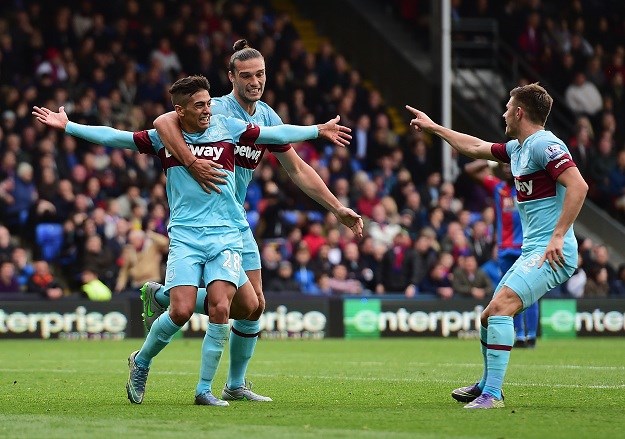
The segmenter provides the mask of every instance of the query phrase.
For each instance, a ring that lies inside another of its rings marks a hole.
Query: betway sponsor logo
[[[261,150],[259,150],[247,145],[235,145],[235,157],[236,155],[247,158],[252,161],[258,163],[261,154]]]
[[[376,325],[379,331],[403,332],[407,333],[412,332],[422,333],[427,332],[440,333],[446,337],[453,333],[475,329],[479,329],[482,306],[477,306],[471,311],[460,312],[456,311],[443,311],[427,312],[421,311],[409,312],[404,308],[400,308],[396,311],[376,312],[369,310],[360,311],[352,318],[350,323],[354,325],[362,332],[374,332]]]
[[[533,180],[525,181],[523,181],[515,180],[515,186],[517,191],[529,196],[530,195],[532,194],[533,190]]]
[[[187,146],[195,157],[204,157],[213,160],[217,161],[221,156],[225,148],[221,146],[195,145],[187,144]],[[165,157],[172,157],[172,154],[165,148]]]
[[[103,314],[99,312],[87,312],[85,307],[79,306],[75,311],[63,313],[51,312],[35,312],[29,313],[19,312],[7,313],[0,308],[0,334],[39,333],[42,339],[48,339],[53,334],[81,333],[88,334],[124,334],[127,326],[127,319],[125,315],[116,311]]]

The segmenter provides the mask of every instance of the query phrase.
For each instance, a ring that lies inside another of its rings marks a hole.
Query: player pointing
[[[504,407],[502,386],[515,336],[512,317],[535,302],[548,291],[567,280],[573,273],[577,264],[577,243],[573,230],[573,224],[583,204],[588,187],[562,141],[544,127],[554,99],[537,83],[512,89],[503,117],[506,123],[506,134],[513,139],[505,143],[487,142],[478,138],[452,130],[435,123],[424,113],[409,106],[405,106],[414,116],[410,123],[416,130],[429,132],[445,140],[457,151],[470,157],[494,160],[511,164],[523,231],[523,243],[521,256],[502,278],[491,301],[482,313],[480,336],[484,361],[484,372],[480,381],[473,385],[457,389],[451,393],[455,400],[468,403],[463,407],[471,409],[480,408],[487,409]]]

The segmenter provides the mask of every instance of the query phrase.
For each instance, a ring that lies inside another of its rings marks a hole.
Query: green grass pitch
[[[0,342],[0,438],[197,438],[201,437],[260,438],[607,438],[625,436],[625,340],[618,338],[588,339],[539,341],[536,350],[513,350],[505,387],[506,409],[470,412],[450,398],[452,388],[472,383],[481,372],[481,358],[477,340],[437,339],[331,340],[314,341],[290,340],[260,340],[248,374],[256,391],[273,397],[273,403],[233,402],[227,409],[192,405],[198,370],[201,339],[177,339],[154,360],[143,405],[131,405],[125,397],[128,353],[140,347],[142,340],[110,341],[26,341],[4,340]],[[213,391],[219,395],[227,374],[228,354],[223,356]]]

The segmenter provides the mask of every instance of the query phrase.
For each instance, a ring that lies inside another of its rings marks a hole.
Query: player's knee
[[[258,320],[259,320],[265,309],[266,303],[263,295],[261,292],[261,294],[257,296],[257,300],[254,307],[249,316],[248,319],[253,321]]]
[[[209,318],[211,322],[216,323],[227,323],[229,318],[229,314],[230,306],[227,301],[222,301],[210,307],[209,312]]]
[[[495,296],[483,312],[481,318],[483,324],[491,316],[513,316],[522,309],[522,302],[519,296],[513,291],[509,289],[505,289]]]
[[[176,306],[178,307],[171,306],[169,310],[170,318],[176,325],[181,326],[185,324],[191,317],[193,315],[194,309],[189,307],[181,306]]]

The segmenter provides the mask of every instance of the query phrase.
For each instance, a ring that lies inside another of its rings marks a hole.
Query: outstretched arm
[[[326,123],[313,126],[282,125],[267,127],[264,126],[260,127],[260,133],[256,143],[284,144],[319,138],[323,138],[333,143],[338,146],[348,146],[352,136],[350,135],[351,129],[345,126],[339,125],[340,116],[337,116]]]
[[[138,149],[134,141],[133,132],[119,130],[104,126],[88,126],[70,122],[64,110],[64,107],[60,107],[58,112],[54,112],[44,107],[38,107],[34,106],[32,113],[38,121],[50,127],[62,130],[71,135],[95,144],[104,144],[109,147],[128,149],[137,151]]]
[[[221,191],[217,185],[225,184],[224,178],[226,174],[220,171],[221,165],[211,160],[198,160],[190,151],[183,136],[179,123],[179,119],[176,113],[172,111],[159,116],[153,123],[166,148],[179,162],[183,164],[194,178],[208,194],[213,190],[219,193]]]
[[[335,215],[339,221],[350,228],[358,238],[362,237],[363,227],[363,221],[360,215],[359,215],[351,209],[343,206],[340,202],[328,188],[324,182],[314,169],[309,165],[291,148],[285,152],[274,153],[284,167],[292,180],[309,196]]]
[[[487,159],[492,160],[498,160],[491,152],[491,147],[495,142],[488,142],[472,136],[449,129],[433,122],[428,115],[412,107],[406,105],[406,109],[411,112],[414,117],[409,124],[419,131],[425,131],[433,134],[443,139],[459,152],[470,157]]]

